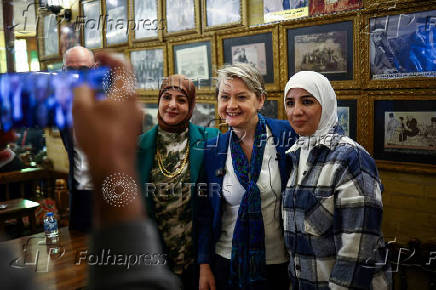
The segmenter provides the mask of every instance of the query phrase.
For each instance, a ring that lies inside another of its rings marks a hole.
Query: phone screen
[[[31,127],[36,128],[57,127],[60,129],[72,127],[72,111],[73,89],[85,83],[96,91],[96,99],[100,100],[105,97],[105,88],[109,79],[109,69],[104,67],[91,70],[78,71],[46,72],[14,73],[0,74],[0,128],[7,132],[12,128]]]

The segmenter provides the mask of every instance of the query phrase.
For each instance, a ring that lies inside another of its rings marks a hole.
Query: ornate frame
[[[237,26],[247,26],[248,20],[247,4],[247,0],[239,0],[240,6],[240,21],[223,24],[220,25],[210,26],[207,25],[207,0],[201,0],[201,8],[202,14],[201,12],[202,19],[201,17],[202,23],[202,31],[205,32],[213,30],[223,29],[232,27]]]
[[[59,23],[58,18],[55,14],[45,13],[37,16],[37,29],[36,27],[38,37],[37,41],[38,51],[40,61],[56,59],[60,57],[60,27]],[[57,28],[58,49],[57,54],[46,55],[45,53],[45,49],[44,26],[44,20],[46,16],[51,16],[49,15],[53,15],[56,19],[58,30]]]
[[[81,18],[85,21],[84,25],[81,28],[81,42],[85,48],[86,46],[87,48],[85,41],[85,28],[86,24],[83,5],[93,2],[99,2],[100,4],[100,15],[104,15],[102,11],[103,11],[103,7],[102,2],[101,0],[85,0],[79,4],[79,14]],[[100,21],[102,21],[99,17],[99,26],[103,27],[102,28],[98,27],[99,32],[101,39],[100,45],[99,47],[89,48],[88,46],[89,49],[94,50],[98,50],[104,48],[104,43],[103,30],[105,23],[101,24]]]
[[[274,77],[274,81],[269,83],[265,83],[265,89],[273,91],[281,90],[280,83],[280,66],[282,65],[279,61],[279,27],[276,25],[269,25],[267,26],[261,26],[253,28],[247,29],[246,28],[233,30],[231,34],[229,31],[221,32],[217,33],[217,45],[218,63],[218,67],[221,67],[224,63],[224,40],[229,39],[243,37],[248,37],[268,33],[272,33],[272,62],[273,60],[272,72]]]
[[[200,0],[193,0],[194,2],[194,15],[195,27],[194,29],[177,31],[173,32],[168,32],[167,29],[167,23],[165,20],[165,27],[163,31],[164,37],[168,37],[185,35],[190,34],[199,35],[201,34],[200,5]],[[166,19],[166,14],[167,10],[166,3],[167,0],[161,0],[162,2],[162,15],[163,19]]]
[[[266,100],[277,100],[278,104],[278,117],[277,119],[283,120],[287,120],[286,114],[284,106],[283,95],[283,93],[277,92],[273,93],[268,93]]]
[[[128,0],[116,0],[119,1],[123,1],[125,2],[127,11],[126,12],[126,21],[127,29],[126,27],[127,38],[125,42],[118,43],[109,45],[107,41],[107,21],[108,17],[106,0],[102,1],[102,11],[104,11],[103,16],[104,14],[104,20],[105,20],[103,24],[104,29],[102,30],[106,33],[103,33],[103,47],[106,48],[112,48],[125,47],[129,45],[129,39],[130,29],[129,25],[131,6],[130,7],[131,2]]]
[[[157,4],[157,19],[159,22],[159,26],[157,30],[158,35],[156,37],[152,37],[136,38],[136,29],[135,8],[135,2],[138,1],[143,1],[141,0],[128,0],[129,2],[129,19],[133,19],[135,24],[135,29],[133,30],[129,30],[129,46],[132,47],[140,47],[147,44],[143,42],[163,42],[163,32],[164,26],[162,23],[163,19],[162,8],[162,1],[158,0],[151,0],[156,2]]]
[[[159,49],[159,48],[163,49],[163,77],[167,77],[168,75],[168,55],[167,46],[164,44],[160,44],[160,45],[144,47],[142,48],[129,49],[128,52],[128,57],[130,61],[131,59],[131,52],[138,51],[155,49]],[[138,94],[143,95],[153,95],[157,96],[157,94],[159,90],[159,88],[155,89],[141,89],[139,88],[136,90]],[[161,82],[159,80],[159,86]]]
[[[360,88],[360,64],[357,60],[359,55],[359,40],[360,22],[361,16],[354,11],[345,13],[340,16],[336,15],[329,15],[321,17],[307,18],[280,23],[280,62],[281,87],[284,87],[288,79],[288,42],[287,31],[290,29],[295,29],[333,24],[350,21],[352,22],[352,32],[353,36],[352,45],[353,49],[352,54],[352,80],[331,81],[332,85],[335,89],[349,89]]]
[[[350,118],[349,122],[350,124],[350,138],[356,141],[360,144],[365,147],[365,144],[360,143],[365,137],[361,136],[363,132],[359,129],[366,121],[367,116],[364,116],[365,112],[362,108],[362,99],[359,92],[351,93],[350,92],[342,93],[337,92],[337,96],[338,106],[339,108],[339,102],[343,102],[345,106],[346,106],[356,111],[350,113]],[[354,117],[354,120],[351,120],[352,117]],[[351,126],[355,126],[353,129]]]
[[[203,94],[214,93],[215,89],[213,82],[216,70],[216,63],[215,36],[204,36],[200,38],[187,38],[185,37],[177,38],[172,41],[168,42],[168,59],[169,75],[175,74],[175,65],[174,60],[175,62],[174,48],[181,45],[186,45],[200,43],[204,42],[205,43],[209,42],[210,48],[210,74],[209,79],[210,77],[210,81],[207,85],[200,86],[195,82],[197,89],[197,94]]]
[[[405,88],[434,88],[436,85],[436,78],[422,77],[413,77],[397,79],[379,80],[371,80],[370,61],[370,19],[379,17],[402,14],[427,11],[431,9],[434,10],[434,6],[431,6],[424,2],[419,8],[397,9],[386,9],[378,12],[370,11],[366,13],[364,17],[362,17],[362,26],[360,41],[360,47],[363,57],[360,58],[362,65],[362,72],[361,76],[363,83],[363,87],[375,89],[396,88],[402,89]]]
[[[399,101],[412,100],[410,101],[429,100],[436,101],[435,94],[436,96],[436,90],[433,89],[429,91],[425,90],[419,91],[414,90],[396,91],[385,90],[368,92],[368,99],[370,103],[368,107],[369,123],[373,123],[369,128],[369,152],[374,153],[374,134],[375,102],[377,100],[390,100]],[[381,168],[389,170],[406,172],[430,174],[436,174],[436,165],[414,162],[404,162],[381,160],[376,160],[378,168]]]

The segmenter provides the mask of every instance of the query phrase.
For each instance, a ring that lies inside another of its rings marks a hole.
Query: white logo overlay
[[[110,72],[105,75],[103,79],[103,88],[106,94],[111,100],[118,101],[122,101],[127,97],[135,94],[136,78],[133,72],[126,71],[126,70],[120,67],[112,67]]]
[[[138,192],[137,185],[133,178],[123,173],[117,172],[110,175],[104,179],[102,187],[102,191],[104,200],[110,205],[116,207],[123,207],[127,205],[133,201],[136,197]]]

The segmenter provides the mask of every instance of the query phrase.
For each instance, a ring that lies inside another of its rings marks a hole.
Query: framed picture
[[[115,46],[125,44],[128,42],[128,32],[130,29],[130,23],[126,20],[128,20],[128,0],[105,0],[106,14],[106,21],[105,25],[106,31],[105,37],[106,41],[106,47]]]
[[[168,75],[166,63],[167,56],[166,50],[166,46],[161,46],[157,47],[130,51],[130,58],[134,71],[136,77],[137,85],[137,89],[141,91],[152,90],[158,90],[162,81],[163,77]]]
[[[358,9],[363,8],[363,0],[310,0],[309,13],[310,15],[325,14],[333,13],[348,10]]]
[[[370,80],[389,80],[405,78],[436,78],[436,72],[436,10],[422,11],[407,13],[401,13],[376,17],[370,17],[369,22],[369,35],[368,39],[369,47],[369,52]]]
[[[279,101],[281,100],[271,99],[267,98],[269,99],[265,100],[264,105],[260,112],[263,116],[270,118],[278,119],[279,117]]]
[[[44,59],[54,58],[59,56],[59,28],[57,19],[55,14],[44,15],[42,19],[43,21],[43,41],[42,45]]]
[[[263,1],[264,5],[263,7],[264,13],[264,23],[280,21],[299,18],[306,16],[308,16],[309,6],[309,0],[290,0],[286,1],[280,0],[269,0],[267,1]]]
[[[64,55],[66,50],[73,47],[81,44],[80,29],[77,29],[78,26],[76,22],[75,22],[61,26],[60,35],[60,51],[62,56]]]
[[[158,111],[158,103],[157,99],[154,100],[140,101],[142,105],[143,113],[144,111],[143,121],[142,132],[144,133],[151,129],[154,126],[158,124],[158,117],[157,119]]]
[[[280,49],[280,58],[287,66],[282,66],[285,71],[281,71],[282,81],[282,87],[286,84],[287,80],[298,71],[309,70],[320,72],[330,80],[335,89],[341,89],[360,88],[359,67],[359,51],[354,48],[358,47],[359,39],[358,34],[352,31],[359,31],[358,20],[359,16],[349,13],[339,17],[336,15],[327,16],[317,22],[306,20],[299,23],[297,27],[294,25],[281,27],[281,47],[288,49]]]
[[[181,74],[186,76],[192,80],[197,88],[198,91],[204,93],[214,91],[214,84],[212,76],[212,69],[215,65],[215,58],[214,49],[212,46],[214,42],[214,38],[202,38],[201,41],[195,40],[187,42],[169,43],[169,51],[173,52],[169,54],[169,74]]]
[[[436,165],[436,99],[404,99],[382,98],[376,98],[373,100],[374,112],[374,157],[379,160],[384,160],[400,162],[411,162]]]
[[[134,19],[134,27],[129,27],[129,32],[132,36],[133,42],[153,39],[157,39],[161,34],[163,26],[161,12],[160,1],[156,0],[132,0],[132,16]]]
[[[46,70],[50,72],[51,71],[61,71],[63,66],[63,62],[62,61],[60,62],[54,62],[46,64]]]
[[[164,0],[165,3],[164,8],[164,15],[166,20],[165,31],[166,35],[178,35],[192,33],[200,33],[200,17],[199,0],[187,0],[183,1],[175,0]]]
[[[102,48],[102,32],[104,24],[102,19],[101,4],[100,0],[96,0],[92,1],[87,1],[82,3],[82,15],[84,16],[83,34],[83,42],[85,47],[92,49],[98,48]]]
[[[205,31],[213,29],[222,28],[226,28],[231,26],[244,25],[246,24],[246,5],[247,5],[245,0],[232,0],[228,1],[224,0],[202,0],[202,16],[203,30]]]
[[[228,33],[218,34],[219,67],[225,64],[233,64],[239,62],[248,63],[254,66],[262,75],[266,85],[266,89],[272,90],[276,90],[280,89],[279,82],[278,35],[278,27],[272,27],[268,29],[253,29],[248,32],[244,29],[230,34]]]
[[[341,127],[344,131],[345,135],[349,137],[354,140],[357,140],[357,100],[345,99],[337,99],[337,106],[338,122]]]
[[[196,102],[191,120],[192,123],[203,127],[215,127],[216,125],[216,108],[215,101],[201,101],[201,100]]]

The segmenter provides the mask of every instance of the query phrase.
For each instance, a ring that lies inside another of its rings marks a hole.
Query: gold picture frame
[[[339,29],[344,29],[347,36],[352,35],[352,39],[346,38],[346,42],[342,49],[346,49],[346,54],[342,57],[346,59],[346,72],[334,74],[330,74],[330,77],[340,79],[331,81],[333,89],[355,89],[360,88],[361,84],[360,77],[359,48],[360,15],[353,11],[337,15],[328,15],[320,17],[307,18],[280,23],[280,65],[281,87],[284,87],[289,78],[289,68],[290,62],[295,61],[289,59],[288,55],[295,51],[295,47],[289,47],[288,43],[293,41],[288,39],[288,34],[299,35],[324,35],[328,32],[343,31]]]
[[[128,51],[129,56],[129,60],[131,61],[136,78],[138,88],[137,89],[137,93],[141,95],[153,95],[157,96],[159,89],[160,85],[162,82],[162,78],[168,77],[168,56],[167,47],[164,43],[159,45],[132,49]],[[162,53],[162,68],[160,69],[156,68],[156,66],[160,66],[160,62],[154,62],[156,58],[160,56]],[[159,75],[158,79],[154,78],[154,76],[161,70],[163,75]],[[141,65],[151,65],[150,69]],[[145,61],[140,62],[142,57]],[[132,57],[136,57],[138,59],[132,59]],[[153,77],[148,77],[148,75],[152,75]],[[142,55],[139,53],[144,52]],[[159,52],[161,49],[161,53]]]
[[[43,13],[37,17],[37,30],[38,40],[37,42],[39,58],[42,61],[47,60],[51,60],[56,59],[60,57],[60,28],[59,21],[58,17],[54,14],[47,13]],[[45,26],[52,24],[51,27],[53,27],[53,20],[56,27],[56,34],[50,33],[44,29],[49,28]],[[53,51],[47,51],[48,48],[53,49]],[[48,43],[48,41],[49,40],[52,42]],[[47,24],[48,20],[50,23]],[[51,38],[48,37],[51,36]]]
[[[362,26],[360,41],[362,69],[362,84],[364,88],[375,89],[381,89],[390,88],[394,89],[417,88],[434,88],[436,85],[436,77],[429,77],[411,76],[416,72],[395,72],[396,68],[405,69],[402,64],[413,61],[410,59],[404,59],[404,55],[408,56],[411,54],[399,54],[401,50],[406,49],[411,41],[410,39],[404,40],[400,36],[388,42],[389,27],[386,21],[395,21],[395,16],[399,17],[403,15],[411,14],[415,15],[421,12],[431,11],[435,11],[434,3],[432,7],[424,2],[419,8],[397,9],[388,9],[380,11],[368,11],[362,18]],[[390,69],[385,65],[386,69],[384,73],[377,75],[375,70],[377,59],[377,55],[380,55],[379,59],[387,59],[394,66]],[[376,39],[377,34],[381,34],[379,38],[380,44],[377,44]],[[377,46],[384,46],[383,50],[378,50]],[[396,45],[394,49],[390,43]],[[399,35],[398,30],[394,33]],[[373,76],[380,78],[376,80]],[[384,22],[386,26],[382,28]]]
[[[168,59],[169,75],[178,74],[184,74],[191,78],[196,86],[198,94],[203,94],[214,93],[215,89],[216,61],[216,53],[215,46],[216,36],[207,36],[200,38],[178,38],[168,42]],[[182,62],[183,58],[178,58],[177,55],[183,55],[185,61]],[[193,71],[195,62],[197,65],[197,71]],[[186,73],[185,69],[189,69],[190,73]],[[186,61],[187,56],[190,61]],[[201,74],[201,70],[203,70],[203,75]]]
[[[86,0],[81,2],[79,6],[79,18],[84,21],[80,22],[81,28],[81,42],[83,46],[88,48],[92,50],[98,50],[104,47],[103,35],[104,25],[104,18],[102,0]],[[90,11],[97,12],[97,14],[93,14],[93,16],[97,15],[98,21],[93,18],[87,19],[88,16],[85,15],[85,5],[90,5],[98,2],[100,9],[100,13],[94,9],[90,9]],[[93,40],[98,45],[91,45],[87,44],[87,39],[90,35],[97,38]],[[89,23],[89,20],[93,20],[96,21],[96,26]],[[91,30],[96,30],[97,33],[90,34]],[[89,31],[86,30],[88,27]]]
[[[218,9],[229,7],[231,1],[223,0],[201,0],[202,16],[202,31],[205,32],[215,30],[224,29],[237,26],[247,26],[248,21],[247,10],[247,0],[239,0],[239,20],[235,21],[230,20],[229,22],[212,24],[213,25],[208,25],[208,1],[212,1],[219,2],[213,7],[218,7]],[[222,14],[229,15],[229,13],[223,13],[218,15],[217,19],[222,19]],[[228,11],[231,12],[234,10],[232,9]],[[235,8],[232,6],[229,8]]]
[[[154,42],[155,44],[163,42],[163,30],[165,25],[163,16],[162,11],[162,1],[158,0],[129,0],[129,10],[130,14],[129,19],[134,21],[135,26],[134,29],[129,29],[129,47],[142,47],[147,46],[150,42]],[[143,9],[147,1],[155,3],[156,7],[156,19],[143,19],[143,17],[139,15],[142,18],[136,19],[135,13],[138,12],[139,13],[144,10],[146,11],[146,9]],[[142,26],[146,31],[145,26],[150,26],[150,30],[155,30],[152,28],[156,27],[157,34],[154,36],[144,36],[140,37],[139,32],[137,35],[138,28],[141,24],[142,21]],[[138,3],[138,5],[135,4]]]
[[[121,30],[119,34],[123,38],[118,42],[113,43],[109,44],[108,37],[108,20],[113,20],[109,18],[108,8],[107,1],[109,0],[102,0],[102,8],[104,17],[103,42],[103,46],[106,48],[118,48],[123,47],[127,48],[129,44],[130,25],[130,11],[131,9],[130,4],[131,4],[129,0],[116,0],[118,5],[117,9],[121,7],[120,2],[124,3],[126,11],[125,12],[126,22],[123,21],[123,29],[117,29],[119,19],[120,20],[125,18],[114,18],[114,27],[112,31]],[[124,26],[126,27],[124,32]]]
[[[381,161],[378,157],[380,150],[376,146],[376,133],[378,133],[378,138],[380,138],[380,130],[384,131],[384,125],[375,124],[375,118],[379,119],[380,113],[384,113],[392,111],[397,111],[395,105],[392,107],[382,108],[378,106],[383,104],[383,102],[392,101],[403,107],[407,107],[404,111],[409,111],[414,112],[412,108],[406,103],[432,102],[432,104],[436,103],[436,90],[404,90],[394,91],[390,90],[372,91],[368,91],[368,99],[369,103],[368,110],[368,115],[371,125],[369,128],[369,151],[374,157],[377,163],[378,168],[394,171],[429,174],[436,174],[436,165],[415,161],[406,162],[407,158],[404,154],[399,158],[394,160],[391,158],[384,158]],[[417,111],[426,111],[431,110],[427,103],[423,103]],[[431,157],[420,156],[421,158],[426,160]],[[381,141],[377,138],[377,143],[378,145]],[[435,158],[434,154],[431,158]],[[436,113],[434,115],[436,118]]]
[[[217,44],[218,68],[225,64],[227,59],[231,58],[232,47],[251,45],[255,42],[264,44],[265,52],[265,62],[266,60],[265,70],[267,74],[264,76],[265,82],[265,87],[267,91],[281,91],[280,80],[280,69],[281,65],[279,59],[279,29],[278,25],[269,25],[267,26],[261,26],[248,29],[244,28],[236,29],[229,31],[223,31],[217,32]],[[267,80],[272,78],[272,82]],[[233,42],[228,44],[224,42],[229,42]]]
[[[162,5],[163,9],[162,16],[165,20],[165,29],[163,30],[164,36],[166,38],[175,36],[188,35],[186,34],[201,35],[200,4],[200,0],[191,0],[193,5],[193,23],[194,27],[190,28],[189,26],[185,29],[170,31],[168,31],[168,27],[172,29],[173,26],[181,26],[179,19],[181,17],[185,14],[190,14],[189,11],[183,11],[183,8],[189,7],[185,1],[173,0],[162,0]],[[173,6],[171,9],[167,7],[168,5],[168,1],[174,1],[170,4],[174,4],[178,5],[177,7]],[[174,24],[168,24],[168,19],[174,20]],[[167,13],[174,13],[170,15]],[[191,23],[187,24],[191,26]],[[183,12],[188,12],[184,13]]]

